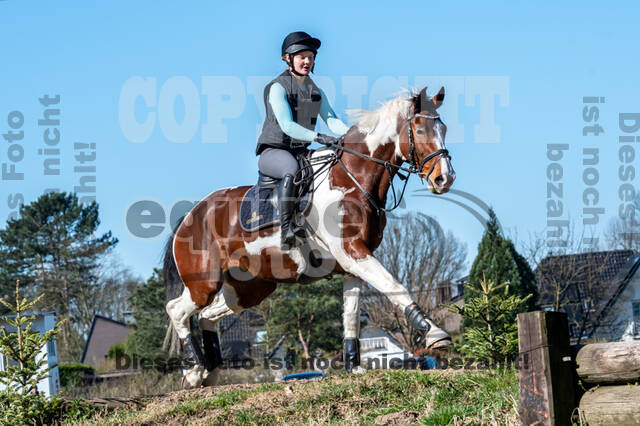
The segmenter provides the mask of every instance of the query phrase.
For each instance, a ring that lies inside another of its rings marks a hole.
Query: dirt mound
[[[517,416],[517,379],[514,372],[498,372],[492,371],[476,372],[447,370],[415,371],[377,371],[355,376],[339,375],[316,381],[223,386],[175,392],[135,400],[140,406],[111,410],[91,418],[88,424],[163,425],[193,424],[199,425],[256,424],[356,424],[407,425],[419,422],[434,424],[519,424]]]

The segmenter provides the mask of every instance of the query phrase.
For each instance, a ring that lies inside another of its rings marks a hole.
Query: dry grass
[[[153,370],[143,372],[90,385],[73,387],[63,389],[62,396],[68,399],[127,398],[135,398],[161,395],[171,392],[182,390],[182,372],[174,372],[166,374]],[[221,371],[218,381],[219,385],[236,384],[249,384],[274,382],[274,378],[272,373],[269,369],[255,368],[248,370],[239,368],[237,369],[225,369]]]

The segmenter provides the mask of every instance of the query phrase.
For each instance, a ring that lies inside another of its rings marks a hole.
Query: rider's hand
[[[313,140],[323,145],[330,146],[335,145],[338,141],[338,139],[334,137],[328,135],[322,134],[319,133],[317,137]]]

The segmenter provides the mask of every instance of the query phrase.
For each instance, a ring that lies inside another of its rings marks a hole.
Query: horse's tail
[[[168,237],[164,251],[163,270],[163,274],[165,285],[165,301],[167,302],[176,298],[179,297],[183,289],[183,282],[178,272],[173,253],[173,243],[176,231],[184,219],[184,215],[178,222],[173,230],[172,234]]]
[[[183,283],[178,271],[173,252],[173,243],[176,231],[184,219],[184,216],[179,220],[168,239],[165,245],[163,263],[163,276],[165,284],[165,303],[180,296],[183,290]],[[177,334],[174,329],[172,321],[170,319],[163,344],[163,349],[169,353],[178,353],[180,347]]]

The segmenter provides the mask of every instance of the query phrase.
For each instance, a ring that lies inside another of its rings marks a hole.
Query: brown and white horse
[[[436,111],[444,99],[444,87],[431,99],[424,88],[420,93],[393,98],[377,110],[360,112],[357,122],[344,137],[343,167],[336,165],[321,172],[315,183],[312,205],[306,219],[308,237],[302,246],[284,252],[280,250],[280,228],[272,227],[252,233],[244,232],[239,222],[240,201],[250,187],[246,186],[217,190],[199,202],[184,218],[167,245],[165,256],[165,277],[168,295],[174,295],[165,307],[186,354],[193,359],[194,366],[185,372],[185,388],[214,383],[220,358],[206,351],[220,351],[216,335],[212,336],[216,322],[226,316],[257,305],[274,291],[278,283],[311,282],[335,273],[344,274],[344,339],[357,339],[359,331],[359,305],[360,289],[365,282],[386,295],[397,306],[406,312],[413,302],[408,292],[383,266],[372,254],[381,242],[386,221],[385,212],[376,206],[384,206],[390,185],[399,166],[406,162],[418,168],[417,173],[426,178],[429,189],[438,194],[447,192],[456,177],[443,143],[446,130]],[[451,345],[450,336],[427,318],[414,312],[414,320],[426,322],[424,342],[426,348]],[[198,342],[190,335],[189,318],[198,312],[207,359],[214,358],[207,367]],[[320,150],[313,153],[313,159],[326,155],[327,151]],[[387,166],[371,160],[367,156],[386,162]]]

